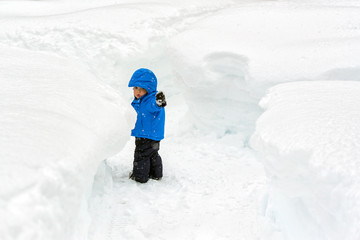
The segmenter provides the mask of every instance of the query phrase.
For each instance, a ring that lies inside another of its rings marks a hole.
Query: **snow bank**
[[[206,126],[208,131],[215,129],[218,133],[231,132],[250,132],[260,111],[257,107],[257,103],[267,87],[281,82],[296,81],[300,79],[316,79],[320,76],[325,79],[360,80],[358,74],[360,66],[356,63],[360,62],[359,47],[359,28],[360,20],[358,8],[350,8],[345,4],[336,6],[328,1],[308,1],[304,4],[286,1],[246,1],[236,6],[215,12],[211,16],[205,17],[189,27],[172,39],[168,51],[178,79],[177,85],[186,96],[187,102],[199,128]],[[200,104],[200,99],[205,100],[206,105]],[[209,119],[215,120],[210,123]]]
[[[270,182],[270,190],[266,214],[282,229],[289,239],[360,239],[360,161],[360,113],[359,109],[360,97],[360,82],[342,81],[320,81],[318,82],[301,82],[281,84],[270,89],[268,93],[259,104],[266,110],[257,121],[256,130],[251,140],[252,147],[262,154],[266,173]]]
[[[53,55],[0,46],[0,81],[1,85],[0,94],[0,150],[0,185],[1,189],[0,198],[0,238],[5,240],[36,239],[84,239],[86,232],[86,198],[89,193],[94,175],[101,161],[119,151],[129,138],[127,123],[124,118],[123,102],[117,93],[101,84],[80,65],[70,61]]]

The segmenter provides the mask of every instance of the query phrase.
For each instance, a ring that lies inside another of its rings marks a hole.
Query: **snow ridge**
[[[360,235],[358,227],[360,223],[360,198],[358,192],[360,180],[360,165],[358,160],[360,156],[360,124],[360,112],[358,111],[360,83],[347,81],[296,82],[278,85],[270,89],[268,95],[262,99],[261,104],[265,109],[265,113],[258,119],[255,132],[251,141],[253,147],[261,153],[266,172],[270,182],[270,192],[267,213],[283,230],[289,239],[358,239]]]

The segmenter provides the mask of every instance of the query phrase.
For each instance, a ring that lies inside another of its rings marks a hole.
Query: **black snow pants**
[[[137,182],[146,183],[149,178],[155,179],[159,179],[163,177],[162,160],[158,153],[160,146],[160,141],[153,140],[144,138],[136,138],[135,141],[136,148],[135,149],[132,175]]]

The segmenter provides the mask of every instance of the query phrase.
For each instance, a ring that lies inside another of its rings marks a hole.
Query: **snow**
[[[159,182],[151,180],[144,186],[128,180],[129,167],[132,163],[133,152],[135,144],[133,140],[129,141],[124,150],[119,154],[107,160],[107,164],[113,171],[99,174],[99,182],[106,183],[99,186],[113,186],[103,189],[97,186],[89,206],[94,220],[90,228],[90,239],[115,239],[120,236],[126,239],[231,239],[235,236],[240,239],[254,239],[264,231],[264,225],[257,223],[259,216],[258,209],[259,202],[254,200],[260,194],[265,182],[262,166],[256,161],[252,152],[238,147],[235,143],[240,140],[233,137],[224,138],[220,141],[214,136],[209,136],[205,138],[197,137],[190,134],[179,139],[174,138],[161,142],[160,153],[165,162],[166,176]],[[226,163],[220,161],[226,158]],[[258,173],[260,177],[253,178]]]
[[[242,73],[237,73],[256,82],[285,82],[297,80],[318,79],[323,74],[330,70],[354,67],[359,60],[359,41],[358,28],[359,24],[358,7],[349,8],[345,6],[334,7],[329,4],[325,7],[321,5],[301,4],[289,1],[285,2],[271,2],[266,1],[244,4],[217,12],[210,17],[202,19],[186,31],[182,32],[172,39],[172,45],[174,45],[175,56],[179,55],[186,58],[185,63],[193,67],[206,68],[210,57],[218,53],[222,57],[227,53],[239,61],[238,65],[242,65]],[[230,71],[223,71],[229,75],[234,73]],[[194,64],[200,62],[203,64]]]
[[[360,155],[359,147],[360,143],[360,112],[358,111],[360,82],[342,81],[317,81],[315,82],[298,82],[281,84],[270,89],[268,93],[261,101],[261,106],[265,109],[265,113],[258,119],[255,132],[252,138],[252,146],[263,155],[263,161],[270,183],[269,204],[271,204],[267,214],[271,216],[281,227],[289,239],[358,239],[360,235],[359,227],[360,221],[360,196],[358,192],[360,185],[359,173],[360,167],[359,159]]]
[[[86,231],[88,222],[85,211],[80,208],[86,201],[90,193],[93,177],[99,165],[99,160],[111,156],[119,151],[128,138],[128,132],[118,125],[125,124],[123,101],[116,92],[100,83],[80,65],[54,55],[1,46],[0,66],[1,96],[1,150],[0,155],[2,166],[0,174],[1,184],[0,211],[2,216],[0,233],[3,239],[66,239],[74,236],[75,231]]]
[[[254,122],[261,112],[257,107],[258,100],[264,94],[266,87],[282,82],[316,79],[323,79],[360,80],[358,73],[360,56],[358,27],[360,23],[359,8],[335,7],[310,4],[300,4],[293,2],[275,2],[248,2],[216,12],[210,16],[201,19],[171,39],[169,50],[172,62],[175,68],[179,85],[186,96],[189,106],[200,125],[218,129],[220,135],[229,132],[240,133],[249,136],[253,131]],[[202,99],[212,107],[204,107],[197,103]]]
[[[1,153],[0,236],[5,239],[88,239],[271,239],[358,239],[360,218],[359,194],[358,133],[359,74],[360,26],[359,1],[352,0],[256,1],[185,0],[179,1],[81,0],[63,1],[0,1],[0,79],[1,83],[0,138]],[[142,185],[127,179],[132,167],[134,141],[129,135],[135,120],[135,113],[131,107],[132,93],[127,84],[132,72],[141,67],[152,68],[159,80],[158,90],[163,90],[167,97],[165,138],[161,143],[160,153],[164,161],[164,179]]]

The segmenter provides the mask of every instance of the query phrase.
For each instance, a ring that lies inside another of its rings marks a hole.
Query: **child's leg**
[[[137,181],[142,183],[146,183],[147,182],[149,178],[150,168],[150,156],[151,144],[149,139],[141,138],[136,138],[135,143],[136,146],[134,156],[133,168],[132,177]]]
[[[151,158],[150,165],[150,177],[154,179],[158,179],[162,178],[163,174],[162,160],[159,154],[158,153],[160,145],[160,142],[156,141],[153,141],[152,146],[152,147],[154,151]]]
[[[134,162],[132,176],[136,181],[143,183],[147,182],[150,176],[155,179],[160,179],[162,176],[162,159],[158,153],[159,149],[159,141],[155,141],[150,139],[140,138],[136,138],[135,143],[136,145],[134,157]]]

